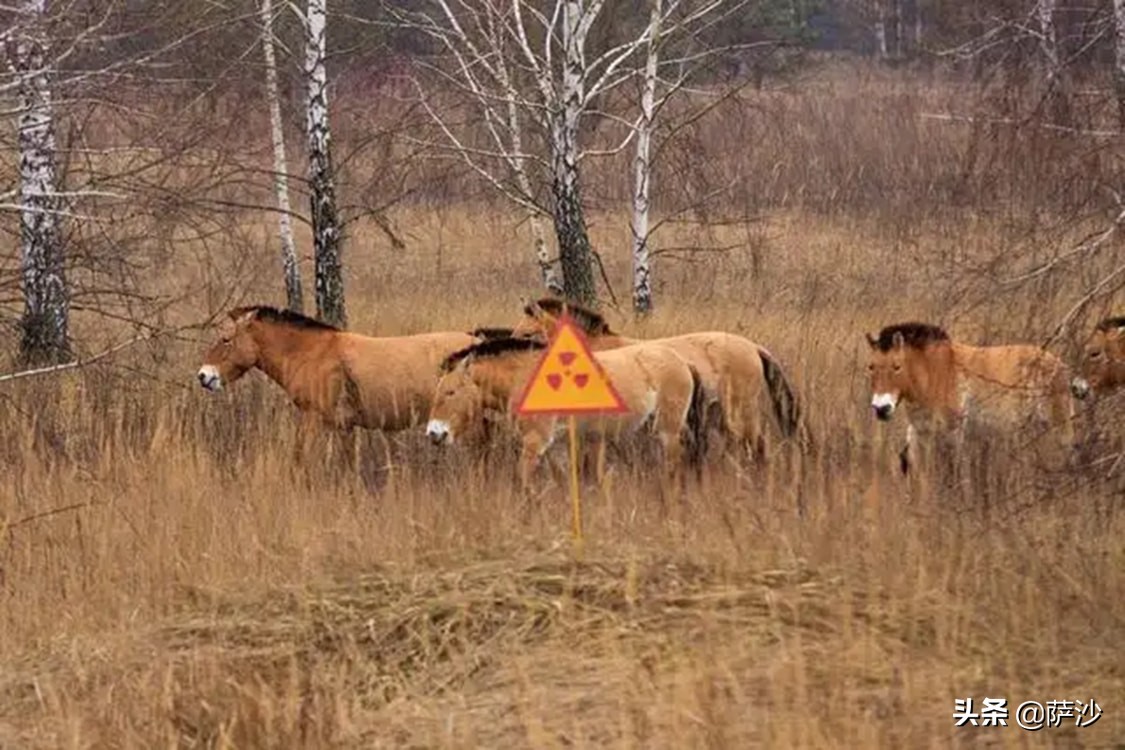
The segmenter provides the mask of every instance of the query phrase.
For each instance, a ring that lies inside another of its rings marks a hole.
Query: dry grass
[[[1015,292],[980,293],[954,265],[992,256],[1012,241],[998,224],[918,222],[907,237],[873,220],[825,219],[794,212],[745,229],[713,229],[706,240],[738,249],[660,268],[662,306],[643,334],[715,327],[746,332],[773,349],[798,382],[822,449],[790,474],[783,448],[766,472],[748,472],[720,460],[701,488],[661,504],[642,468],[619,467],[608,489],[586,488],[588,543],[583,562],[571,559],[564,493],[550,484],[530,503],[513,491],[511,462],[502,450],[485,464],[463,455],[436,455],[417,435],[364,441],[364,479],[308,473],[287,463],[294,436],[290,406],[258,375],[217,397],[191,384],[200,344],[166,341],[98,370],[7,388],[0,395],[0,466],[0,747],[786,747],[1111,746],[1125,735],[1125,674],[1117,654],[1125,629],[1125,520],[1106,469],[1059,477],[997,450],[984,484],[967,492],[935,486],[907,487],[891,469],[896,430],[877,431],[866,414],[861,332],[903,317],[938,319],[965,337],[1044,337],[1060,305]],[[352,327],[384,333],[511,322],[531,272],[521,227],[501,213],[450,209],[399,216],[411,248],[392,262],[378,232],[354,232],[348,257]],[[1087,729],[953,729],[953,698],[989,695],[1012,701],[1095,697],[1107,713]],[[275,256],[265,249],[243,266],[252,299],[277,301]],[[608,213],[593,220],[599,246],[620,246],[628,229]],[[167,312],[171,323],[194,321],[206,313],[195,298]],[[665,246],[698,241],[705,228],[685,226],[664,237]],[[250,236],[269,232],[247,220]]]

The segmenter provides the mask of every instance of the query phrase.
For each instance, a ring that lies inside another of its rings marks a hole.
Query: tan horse
[[[884,327],[877,336],[866,335],[872,353],[868,367],[871,391],[871,407],[876,418],[888,422],[902,405],[908,420],[906,444],[900,453],[900,464],[904,474],[909,470],[919,435],[960,434],[968,419],[1014,432],[1031,420],[1049,426],[1067,446],[1073,442],[1073,404],[1067,392],[1067,367],[1057,356],[1033,345],[975,346],[954,342],[942,328],[922,323],[905,323]]]
[[[1109,393],[1125,383],[1125,335],[1125,317],[1115,317],[1101,320],[1085,345],[1079,369],[1081,373],[1072,380],[1071,389],[1074,396],[1079,399],[1085,399],[1092,393]]]
[[[538,339],[516,338],[485,341],[452,354],[443,365],[444,373],[437,385],[426,433],[437,444],[450,444],[472,434],[482,422],[482,414],[488,410],[503,412],[513,419],[521,441],[520,482],[527,489],[532,472],[563,430],[563,419],[551,416],[514,418],[516,403],[541,357],[546,344]],[[697,372],[671,349],[657,345],[642,344],[594,354],[597,361],[628,408],[627,414],[579,416],[579,430],[588,437],[619,442],[650,424],[662,447],[667,478],[675,479],[685,458],[684,443],[689,447],[686,457],[690,463],[698,465],[704,406],[704,393]],[[599,463],[598,480],[602,480],[602,468]]]
[[[200,386],[212,392],[234,383],[248,371],[257,367],[284,389],[302,413],[302,422],[308,429],[324,425],[346,430],[356,427],[396,432],[417,425],[429,411],[441,362],[451,353],[479,340],[471,334],[460,332],[439,332],[400,337],[375,338],[347,332],[299,314],[262,305],[233,309],[218,327],[219,339],[207,352],[197,375]]]
[[[546,298],[524,304],[524,317],[513,329],[513,336],[545,338],[553,331],[564,309],[586,333],[592,350],[603,351],[640,343],[657,343],[671,348],[698,371],[706,392],[709,406],[718,406],[724,430],[760,461],[765,459],[765,442],[761,422],[760,397],[767,392],[782,433],[787,438],[797,434],[800,418],[799,405],[791,387],[776,359],[764,348],[741,336],[723,332],[699,332],[658,339],[641,340],[624,337],[613,331],[602,315],[579,305],[552,298]]]

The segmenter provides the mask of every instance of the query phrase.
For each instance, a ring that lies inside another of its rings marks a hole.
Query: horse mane
[[[510,338],[513,333],[513,329],[504,327],[478,327],[469,332],[472,337],[486,340],[490,340],[506,338]]]
[[[1099,322],[1096,327],[1096,331],[1105,333],[1115,329],[1125,327],[1125,316],[1119,316],[1106,318]]]
[[[884,327],[880,332],[874,343],[874,347],[882,352],[890,352],[894,347],[894,340],[897,334],[901,335],[906,346],[916,349],[922,349],[931,344],[941,342],[948,342],[950,338],[947,332],[939,326],[916,322],[908,322]]]
[[[585,333],[593,335],[616,335],[602,314],[583,305],[556,298],[544,298],[524,306],[524,314],[532,317],[536,306],[555,316],[561,316],[565,310]]]
[[[490,339],[469,346],[448,355],[441,363],[441,373],[447,373],[453,370],[459,362],[471,356],[478,358],[496,357],[508,352],[538,350],[546,348],[546,343],[538,339],[516,338],[507,337]]]
[[[294,311],[265,305],[253,305],[236,308],[229,313],[230,318],[236,320],[249,313],[253,313],[255,320],[286,325],[302,329],[340,332],[337,327]]]

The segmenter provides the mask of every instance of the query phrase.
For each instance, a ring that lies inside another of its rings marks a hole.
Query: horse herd
[[[716,429],[733,448],[757,463],[767,460],[764,401],[785,438],[808,437],[796,392],[777,359],[763,346],[730,332],[699,332],[659,339],[633,339],[618,335],[598,312],[556,298],[523,303],[522,316],[512,328],[483,328],[395,337],[371,337],[348,332],[294,312],[261,305],[235,308],[218,325],[219,340],[208,349],[197,375],[201,387],[216,392],[256,367],[283,388],[301,412],[302,445],[326,427],[348,433],[355,427],[392,432],[421,427],[434,444],[486,445],[496,430],[513,429],[521,444],[520,482],[526,488],[543,458],[555,470],[549,451],[564,427],[558,417],[515,418],[515,405],[563,313],[584,331],[599,366],[606,372],[628,409],[625,414],[579,417],[579,428],[588,443],[603,447],[651,437],[660,445],[666,479],[676,479],[686,467],[702,468],[708,434]],[[1014,431],[1035,420],[1063,446],[1073,445],[1074,401],[1125,383],[1125,318],[1109,318],[1095,328],[1075,369],[1039,346],[973,346],[952,340],[940,327],[919,323],[891,324],[867,339],[870,349],[869,371],[872,415],[884,422],[903,410],[908,423],[906,443],[899,455],[904,473],[913,465],[922,437],[963,435],[966,424],[976,421]],[[600,481],[605,471],[603,449],[595,467]]]

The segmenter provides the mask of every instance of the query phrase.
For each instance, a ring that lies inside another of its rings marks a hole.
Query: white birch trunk
[[[924,32],[924,25],[922,7],[922,0],[914,0],[913,35],[913,40],[914,50],[916,54],[921,51]]]
[[[874,30],[877,58],[885,61],[888,57],[888,52],[886,30],[886,25],[881,15],[874,25]]]
[[[592,258],[579,187],[579,131],[585,96],[584,83],[584,43],[592,18],[583,13],[582,3],[577,0],[565,0],[563,7],[563,39],[564,55],[559,106],[550,115],[552,122],[551,133],[554,212],[554,222],[559,248],[565,296],[577,302],[590,305],[596,304],[596,288],[593,275]]]
[[[274,164],[274,184],[279,214],[278,222],[282,265],[286,291],[288,309],[303,313],[303,291],[292,226],[288,179],[288,171],[281,106],[281,99],[273,35],[273,13],[272,0],[262,0],[260,10],[266,79],[266,93],[270,114],[270,122]]]
[[[1056,29],[1054,21],[1054,14],[1056,6],[1056,0],[1036,0],[1036,13],[1040,34],[1040,47],[1044,57],[1045,75],[1048,89],[1053,90],[1057,84],[1060,65]]]
[[[51,89],[52,72],[48,63],[48,42],[44,25],[47,8],[46,0],[24,0],[19,9],[22,17],[8,42],[9,64],[17,79],[18,113],[17,117],[19,160],[21,218],[21,268],[24,309],[22,324],[21,356],[26,364],[60,363],[70,359],[69,324],[69,292],[65,275],[65,260],[61,227],[62,203],[56,189],[56,148]]]
[[[305,22],[307,35],[306,68],[307,86],[307,125],[310,193],[315,265],[315,285],[317,316],[325,322],[342,327],[346,327],[346,313],[344,296],[341,240],[335,195],[328,110],[326,59],[326,0],[308,0]]]
[[[1059,60],[1056,30],[1054,19],[1054,13],[1056,5],[1056,0],[1037,0],[1036,11],[1040,34],[1040,46],[1044,56],[1047,79],[1049,84],[1054,82],[1057,76],[1059,67]]]
[[[651,169],[650,152],[655,113],[655,97],[658,67],[660,24],[663,10],[661,0],[652,0],[641,102],[641,111],[637,126],[634,165],[632,275],[633,279],[632,294],[634,312],[642,315],[651,312],[653,306],[651,278],[649,227],[651,184]]]
[[[1056,0],[1036,0],[1036,13],[1040,34],[1040,46],[1044,60],[1044,73],[1048,111],[1057,124],[1066,124],[1069,116],[1068,107],[1068,99],[1062,67],[1062,60],[1058,43],[1057,28],[1054,17],[1057,5]]]
[[[1125,130],[1125,0],[1113,0],[1115,24],[1115,61],[1114,80],[1118,104],[1119,122],[1119,128]]]
[[[517,94],[509,76],[506,65],[500,65],[498,69],[507,99],[507,114],[513,158],[510,159],[518,188],[526,196],[533,195],[532,187],[523,158],[524,150],[521,121],[517,101]],[[552,262],[540,213],[534,210],[529,210],[528,219],[532,235],[534,251],[542,282],[548,291],[556,295],[562,295],[564,291],[563,284],[555,267]]]

